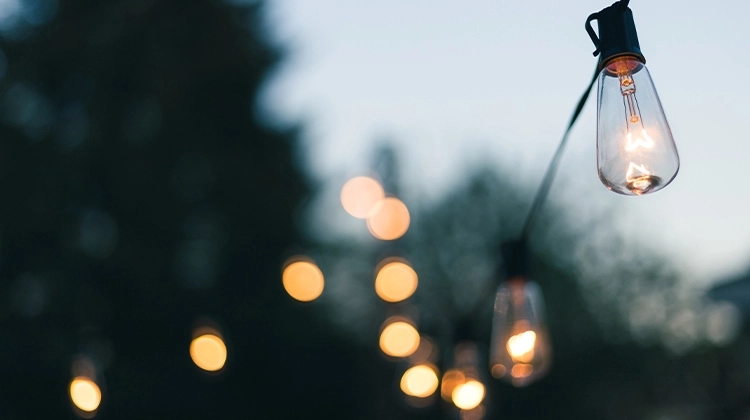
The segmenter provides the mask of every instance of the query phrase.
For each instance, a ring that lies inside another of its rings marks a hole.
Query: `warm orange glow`
[[[507,348],[512,359],[516,361],[528,363],[534,359],[534,349],[536,341],[536,333],[533,331],[526,331],[510,337],[507,344]]]
[[[384,197],[384,190],[378,181],[368,177],[361,176],[353,178],[346,182],[341,191],[340,197],[343,208],[351,215],[357,218],[364,219],[375,213],[381,201]]]
[[[533,372],[533,366],[529,364],[521,363],[516,363],[511,370],[511,374],[514,378],[518,379],[523,378],[530,376]]]
[[[101,392],[97,384],[88,378],[82,377],[76,377],[71,382],[69,388],[70,396],[72,401],[76,407],[85,412],[93,412],[99,407],[101,400]]]
[[[400,386],[403,392],[408,395],[421,398],[426,398],[433,394],[437,389],[439,380],[437,375],[434,369],[426,365],[418,365],[408,369],[401,378]]]
[[[470,380],[462,384],[456,386],[452,394],[452,400],[457,407],[466,410],[470,410],[478,406],[482,401],[485,395],[485,388],[483,384],[475,380]]]
[[[386,264],[378,271],[375,282],[375,286],[376,292],[380,298],[387,302],[399,302],[408,298],[416,291],[418,283],[418,277],[415,271],[408,265],[403,262],[395,261]]]
[[[446,371],[442,378],[441,393],[442,398],[447,401],[451,401],[453,393],[456,387],[466,382],[466,378],[462,371],[455,369],[450,370]]]
[[[410,221],[410,217],[408,209],[402,201],[394,197],[387,197],[381,201],[381,204],[375,213],[367,219],[367,226],[372,235],[381,240],[394,240],[399,238],[405,234],[409,227]]]
[[[217,371],[223,368],[227,357],[227,349],[222,339],[216,335],[210,334],[206,334],[198,337],[193,340],[190,346],[190,355],[195,364],[200,368],[207,371]]]
[[[306,302],[314,300],[322,294],[324,287],[324,278],[322,272],[314,263],[307,261],[297,261],[286,266],[282,277],[284,288],[291,297],[299,301]]]
[[[407,357],[416,351],[419,345],[420,339],[419,334],[415,327],[406,322],[400,321],[396,321],[386,326],[383,330],[380,337],[380,348],[387,355],[395,357]]]

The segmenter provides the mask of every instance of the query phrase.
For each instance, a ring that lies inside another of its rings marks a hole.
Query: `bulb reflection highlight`
[[[375,213],[367,219],[367,225],[371,234],[378,239],[383,240],[394,240],[403,236],[408,230],[410,223],[410,217],[409,212],[405,204],[397,198],[393,197],[388,197],[380,201],[381,204]]]
[[[438,389],[438,377],[434,369],[426,365],[418,365],[408,369],[402,377],[400,384],[401,390],[408,395],[420,398],[425,398],[430,396]]]
[[[395,261],[386,264],[378,271],[375,282],[375,287],[377,295],[384,301],[393,303],[402,301],[410,297],[416,291],[418,283],[418,277],[416,273],[410,266],[403,262],[399,261]]]
[[[98,409],[101,401],[101,391],[97,384],[93,381],[84,377],[76,377],[71,382],[69,388],[70,397],[74,405],[79,409],[85,412],[92,412]]]
[[[395,357],[406,357],[414,353],[419,346],[420,339],[419,334],[415,327],[406,322],[400,321],[389,323],[383,330],[380,337],[380,348],[387,355]]]
[[[224,366],[227,358],[227,351],[226,346],[221,338],[213,334],[205,334],[195,338],[191,343],[190,348],[190,354],[193,361],[198,367],[206,371],[213,372],[221,370]]]
[[[462,384],[456,386],[452,394],[453,403],[459,408],[466,410],[470,410],[478,406],[482,401],[485,395],[485,387],[481,382],[474,380],[470,380]]]
[[[385,197],[383,188],[378,181],[368,177],[362,176],[353,178],[346,182],[341,191],[340,197],[341,203],[346,212],[352,216],[357,218],[364,219],[375,213],[378,210],[381,200]]]
[[[309,261],[297,261],[287,265],[283,272],[282,279],[283,285],[288,294],[293,298],[302,302],[307,302],[315,300],[322,294],[324,287],[324,277],[318,266]]]

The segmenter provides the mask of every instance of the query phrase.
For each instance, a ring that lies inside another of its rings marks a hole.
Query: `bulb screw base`
[[[589,16],[586,21],[585,28],[596,48],[593,55],[599,57],[599,69],[604,68],[608,62],[615,58],[623,56],[632,56],[645,64],[646,60],[641,51],[632,12],[628,6],[629,0],[621,0],[604,9]],[[591,25],[592,20],[598,21],[598,37]]]

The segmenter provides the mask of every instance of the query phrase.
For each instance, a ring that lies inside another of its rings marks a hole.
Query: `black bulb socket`
[[[599,56],[599,68],[600,72],[612,59],[626,56],[635,58],[645,65],[646,60],[641,51],[632,12],[628,5],[629,1],[621,0],[598,12],[591,14],[587,19],[585,25],[586,30],[595,46],[594,56]],[[598,37],[591,25],[592,20],[598,21]]]
[[[505,272],[505,278],[509,280],[516,278],[528,278],[529,274],[528,248],[525,240],[521,239],[504,243],[501,248]]]

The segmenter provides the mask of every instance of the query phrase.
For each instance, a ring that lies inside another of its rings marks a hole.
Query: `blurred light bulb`
[[[380,201],[376,209],[367,219],[367,226],[371,234],[376,238],[382,240],[396,240],[403,236],[408,230],[410,223],[410,215],[407,207],[402,201],[395,197],[387,197]]]
[[[458,385],[454,389],[452,395],[453,403],[459,408],[466,410],[470,410],[478,406],[482,401],[485,395],[485,387],[481,382],[474,380],[470,380]]]
[[[70,397],[74,405],[79,409],[85,412],[92,412],[98,409],[101,401],[101,391],[97,384],[93,381],[84,377],[76,377],[71,382],[69,388]]]
[[[432,367],[423,364],[411,367],[404,374],[401,379],[400,386],[403,392],[408,395],[420,398],[425,398],[430,396],[437,390],[439,381],[436,371]]]
[[[385,263],[378,271],[376,276],[375,285],[376,292],[380,298],[387,302],[399,302],[408,298],[416,291],[418,283],[418,277],[415,271],[409,265],[399,259]]]
[[[551,354],[544,321],[542,295],[536,283],[515,278],[500,286],[497,293],[490,352],[490,366],[493,377],[506,380],[517,386],[523,386],[544,375],[549,367]]]
[[[227,358],[227,350],[224,341],[216,335],[212,334],[205,334],[195,338],[191,343],[190,348],[190,354],[193,361],[198,367],[206,371],[213,372],[221,370],[224,366]]]
[[[673,180],[679,169],[679,159],[672,135],[657,94],[650,76],[644,64],[637,57],[625,55],[612,59],[603,66],[598,79],[598,108],[597,155],[598,173],[601,181],[609,190],[626,195],[642,195],[660,190]]]
[[[398,321],[392,322],[386,321],[387,324],[383,330],[380,337],[380,348],[386,354],[393,357],[406,357],[412,354],[418,349],[420,341],[419,333],[413,325],[403,321]]]
[[[318,266],[302,257],[293,257],[300,260],[288,264],[284,269],[282,276],[282,282],[285,289],[290,296],[295,299],[302,302],[307,302],[315,300],[322,294],[324,287],[324,276]]]
[[[364,176],[360,176],[351,179],[345,183],[341,191],[340,197],[342,205],[346,212],[355,218],[365,219],[378,210],[381,201],[385,196],[383,188],[379,182],[374,179]]]

